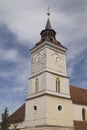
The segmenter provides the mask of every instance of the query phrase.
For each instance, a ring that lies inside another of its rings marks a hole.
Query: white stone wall
[[[49,125],[53,125],[51,124],[55,125],[59,126],[57,125],[62,126],[73,126],[73,118],[72,113],[73,115],[72,106],[72,102],[73,101],[69,100],[62,98],[61,98],[49,96],[47,98],[47,112],[46,110],[47,114],[46,112],[47,118],[47,124]],[[61,104],[62,108],[61,110],[58,110],[58,106],[60,106]]]
[[[57,49],[57,51],[51,50],[53,49],[46,48],[46,67],[56,71],[56,72],[60,72],[66,74],[66,56],[63,52],[62,54],[62,50],[60,53]],[[56,54],[58,56],[58,60],[56,61],[54,57]]]
[[[70,90],[69,85],[69,78],[60,76],[56,74],[54,74],[47,72],[43,72],[45,73],[40,73],[42,74],[38,75],[35,77],[29,80],[29,85],[28,96],[28,98],[30,94],[31,95],[35,94],[35,90],[36,84],[35,85],[36,81],[36,78],[38,78],[39,84],[39,92],[46,91],[46,90],[56,92],[56,79],[59,78],[60,82],[60,92],[61,94],[70,95],[70,91],[69,88]]]
[[[28,92],[28,96],[34,94],[35,94],[36,80],[37,78],[39,82],[39,92],[44,90],[46,85],[46,73],[41,73],[43,74],[38,75],[35,77],[31,79],[29,79],[29,83]]]
[[[33,126],[44,125],[46,124],[46,96],[42,96],[42,97],[35,98],[28,101],[26,101],[26,111],[25,116],[26,126],[30,126],[28,127],[32,126],[33,128]],[[34,106],[37,106],[37,110],[34,110]]]
[[[31,58],[31,74],[34,75],[38,73],[44,69],[46,65],[46,51],[45,47],[41,47],[43,48],[40,48],[32,53]]]
[[[56,74],[48,73],[46,73],[46,89],[50,91],[54,91],[55,93],[56,89],[56,79],[59,78],[60,82],[60,93],[70,95],[70,93],[69,88],[70,90],[69,85],[69,79],[67,77],[63,77]]]
[[[85,108],[86,110],[86,122],[87,120],[87,105],[85,105],[73,104],[73,120],[82,121],[83,121],[82,114],[82,109]]]
[[[47,95],[48,96],[43,96],[29,100],[30,101],[26,101],[26,113],[25,117],[26,125],[27,127],[31,127],[43,125],[49,125],[64,126],[68,126],[72,127],[73,125],[73,118],[72,114],[73,116],[72,109],[72,104],[71,100],[66,99],[57,97],[55,97]],[[58,110],[58,106],[61,105],[62,107],[62,109],[60,110]],[[35,112],[34,107],[35,106],[37,106],[37,110]]]
[[[41,47],[41,46],[34,48],[33,52],[32,50],[31,61],[31,74],[34,75],[40,72],[44,69],[49,69],[53,71],[56,71],[56,73],[61,73],[62,75],[66,75],[67,71],[66,73],[66,52],[60,49],[59,48],[59,47],[54,45],[50,43],[49,44],[48,46],[46,42],[42,44],[44,44],[45,45]],[[56,59],[57,56],[57,61]]]

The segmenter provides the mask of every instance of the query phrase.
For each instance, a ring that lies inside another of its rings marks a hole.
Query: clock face
[[[43,53],[38,53],[34,55],[33,54],[32,61],[32,73],[35,73],[41,71],[45,66],[45,54]]]
[[[35,63],[39,63],[42,59],[41,53],[40,55],[39,53],[36,57],[35,61],[37,62]]]
[[[50,59],[53,59],[55,67],[56,69],[57,65],[59,69],[60,67],[61,72],[64,66],[64,55],[56,52],[54,52],[51,56],[52,58]]]
[[[38,63],[41,59],[41,56],[37,56],[35,61]]]
[[[59,62],[58,61],[59,58],[57,54],[53,54],[53,58],[55,62]]]

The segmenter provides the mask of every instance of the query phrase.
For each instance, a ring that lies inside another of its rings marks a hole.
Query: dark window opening
[[[36,94],[39,90],[39,82],[38,77],[36,80],[35,90]]]
[[[58,107],[58,111],[61,111],[62,110],[62,106],[60,104]]]
[[[56,92],[60,92],[60,81],[58,77],[56,80]]]
[[[82,117],[84,121],[85,119],[85,117],[86,111],[84,107],[82,110]]]
[[[35,106],[33,107],[35,111],[37,110],[37,106]]]

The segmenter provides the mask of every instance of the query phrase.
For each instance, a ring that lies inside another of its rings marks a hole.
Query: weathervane
[[[48,6],[47,12],[48,10],[47,14],[49,18],[50,15],[50,13],[49,9],[50,9]]]

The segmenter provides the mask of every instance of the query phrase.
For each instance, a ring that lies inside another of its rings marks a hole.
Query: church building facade
[[[10,129],[25,130],[87,130],[87,111],[86,113],[87,107],[87,90],[79,88],[72,86],[70,86],[69,82],[69,78],[67,74],[66,67],[66,56],[67,48],[64,47],[56,38],[56,33],[54,29],[52,29],[50,21],[48,16],[48,18],[45,29],[41,31],[40,36],[41,34],[41,40],[30,50],[31,52],[31,75],[29,79],[29,83],[28,96],[24,104],[16,111],[9,117],[9,119],[11,123]]]

